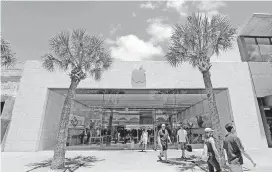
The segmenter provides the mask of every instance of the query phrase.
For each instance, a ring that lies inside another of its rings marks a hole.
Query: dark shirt
[[[215,141],[212,140],[206,140],[205,143],[207,147],[207,152],[209,157],[208,161],[211,160],[213,160],[215,157],[215,153],[213,149],[212,143],[210,143]],[[211,138],[209,139],[214,139],[212,138]]]
[[[166,130],[161,129],[158,133],[159,137],[160,135],[161,141],[166,141],[167,142],[169,135],[167,130],[165,129]]]
[[[223,143],[223,147],[226,151],[228,159],[228,162],[231,164],[232,161],[238,158],[238,162],[242,165],[243,163],[243,159],[241,151],[244,149],[242,144],[239,138],[233,134],[232,133],[228,133],[225,138]]]

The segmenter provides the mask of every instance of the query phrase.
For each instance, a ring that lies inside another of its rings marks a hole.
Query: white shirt
[[[142,139],[143,141],[147,141],[148,139],[148,132],[143,132],[142,135]]]
[[[177,133],[178,137],[178,141],[181,142],[186,142],[187,131],[183,129],[179,129]]]

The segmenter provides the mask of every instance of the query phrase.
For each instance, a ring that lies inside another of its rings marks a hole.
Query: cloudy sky
[[[209,15],[220,13],[228,15],[234,26],[238,28],[254,13],[267,13],[271,12],[272,2],[236,1],[181,1],[141,1],[132,2],[128,1],[110,2],[97,2],[93,1],[87,2],[77,2],[73,1],[61,2],[2,2],[1,9],[1,24],[2,34],[4,38],[12,43],[13,49],[17,56],[20,62],[27,60],[39,60],[41,56],[49,51],[48,40],[58,32],[75,28],[85,28],[89,33],[103,36],[105,39],[113,57],[118,60],[127,60],[131,61],[144,60],[164,60],[164,55],[167,51],[167,45],[172,29],[173,24],[185,21],[187,15],[195,11],[205,12]],[[218,57],[213,57],[212,61],[240,61],[237,48]]]

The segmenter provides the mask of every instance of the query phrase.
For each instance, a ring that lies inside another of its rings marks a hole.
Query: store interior
[[[83,149],[141,149],[141,134],[143,130],[147,130],[148,134],[148,149],[158,149],[156,134],[162,123],[166,124],[168,130],[171,135],[171,139],[173,143],[169,148],[177,148],[177,139],[176,134],[181,125],[187,130],[190,144],[197,146],[203,145],[203,135],[205,127],[211,127],[207,97],[204,89],[126,89],[122,90],[104,89],[78,89],[74,100],[72,106],[68,129],[67,144],[67,149],[74,150]],[[47,103],[39,148],[41,150],[52,150],[56,142],[56,136],[59,124],[61,111],[67,91],[67,89],[50,89]],[[227,122],[233,121],[231,113],[227,89],[214,89],[222,126]]]

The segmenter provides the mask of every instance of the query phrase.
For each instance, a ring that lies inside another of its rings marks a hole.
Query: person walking
[[[164,157],[163,152],[161,141],[159,134],[160,129],[158,127],[157,138],[157,144],[158,142],[157,146],[158,145],[160,149],[160,157]]]
[[[85,133],[86,137],[87,135],[86,143],[84,144],[89,144],[90,136],[91,136],[90,129],[88,128],[86,128]]]
[[[213,130],[210,128],[205,128],[204,141],[204,148],[202,153],[202,157],[204,157],[205,154],[208,157],[204,160],[207,161],[209,172],[214,172],[214,169],[216,169],[216,172],[222,172],[221,168],[219,163],[221,162],[220,156],[217,149],[216,148],[214,138],[212,136]]]
[[[223,142],[223,148],[224,148],[227,161],[232,172],[243,172],[243,168],[242,167],[243,163],[243,159],[242,155],[243,155],[251,161],[254,167],[256,166],[256,164],[247,153],[244,149],[244,148],[241,141],[234,133],[235,133],[235,129],[233,125],[234,124],[229,123],[227,125],[226,123],[225,129],[226,129],[228,133],[225,137],[224,141]]]
[[[148,133],[146,128],[145,128],[142,133],[141,140],[143,145],[142,148],[142,153],[144,148],[145,152],[147,148],[148,137]]]
[[[167,158],[168,140],[170,144],[172,143],[170,138],[169,135],[169,134],[166,128],[165,129],[165,124],[162,124],[161,128],[158,133],[159,139],[160,137],[160,142],[162,147],[162,154],[159,155],[158,157],[161,161],[162,159],[162,155],[163,154],[165,158],[165,161],[168,162],[169,162]]]
[[[181,160],[182,159],[186,159],[185,155],[186,143],[188,142],[187,131],[181,126],[178,131],[177,133],[177,137],[178,147],[180,143],[181,146],[182,154]]]

